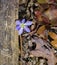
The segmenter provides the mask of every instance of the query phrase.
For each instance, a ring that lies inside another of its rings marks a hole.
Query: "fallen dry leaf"
[[[45,41],[39,38],[38,40],[34,39],[37,45],[37,46],[35,50],[31,51],[31,53],[33,56],[36,56],[36,57],[43,57],[43,58],[47,58],[48,61],[47,62],[48,62],[48,65],[55,65],[56,62],[57,62],[57,58],[55,57],[55,55],[54,55],[54,49],[52,48],[51,50],[47,45],[48,42]],[[43,47],[44,44],[46,46],[48,47],[48,49],[46,49]],[[49,49],[49,50],[48,49]]]
[[[51,20],[55,18],[57,18],[57,9],[51,10],[48,9],[44,14]]]
[[[53,32],[48,32],[49,35],[52,39],[57,40],[57,34],[56,34]]]
[[[56,48],[57,48],[57,40],[55,40],[51,42],[51,45]]]
[[[38,29],[37,34],[42,34],[46,29],[44,24],[43,26],[42,26]]]

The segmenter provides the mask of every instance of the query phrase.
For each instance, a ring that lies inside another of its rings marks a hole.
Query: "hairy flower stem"
[[[20,34],[20,42],[21,50],[20,48],[21,56],[21,61],[22,59],[22,36]],[[21,65],[22,65],[22,60],[20,64]]]

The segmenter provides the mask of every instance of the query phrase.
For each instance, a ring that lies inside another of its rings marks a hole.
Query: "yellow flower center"
[[[20,28],[24,28],[25,26],[23,22],[20,26],[22,27]]]

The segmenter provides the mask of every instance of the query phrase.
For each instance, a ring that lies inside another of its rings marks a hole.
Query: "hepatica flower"
[[[29,32],[30,32],[30,28],[29,30],[28,26],[32,25],[32,21],[27,21],[24,19],[20,20],[22,21],[18,20],[16,22],[16,30],[17,30],[19,35],[21,35],[24,31]]]

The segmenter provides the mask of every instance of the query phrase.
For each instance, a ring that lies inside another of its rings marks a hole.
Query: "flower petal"
[[[30,29],[26,26],[24,29],[26,32],[30,32]]]
[[[22,23],[25,23],[25,19],[22,19]]]
[[[20,29],[18,32],[20,36],[23,32],[23,28],[20,28]]]
[[[19,30],[20,28],[20,26],[16,25],[16,30]]]
[[[33,25],[32,24],[32,22],[30,21],[28,21],[24,24],[27,26]]]
[[[20,25],[20,23],[21,25],[20,20],[16,20],[16,25]]]

